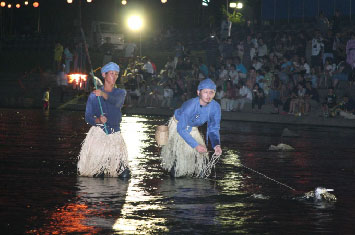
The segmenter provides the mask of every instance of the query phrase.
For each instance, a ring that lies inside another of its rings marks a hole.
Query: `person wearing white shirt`
[[[258,47],[257,54],[258,52],[258,57],[262,57],[267,55],[267,45],[264,43],[262,38],[259,38],[258,43]]]
[[[232,82],[233,82],[233,86],[234,85],[238,84],[239,80],[239,75],[237,69],[236,71],[236,66],[233,64],[232,64],[229,70],[229,77]]]
[[[250,89],[242,83],[239,83],[240,88],[239,91],[239,97],[235,100],[234,105],[234,110],[240,111],[243,110],[245,104],[248,103],[252,103],[252,93]]]

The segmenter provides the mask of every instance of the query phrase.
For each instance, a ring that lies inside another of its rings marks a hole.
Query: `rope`
[[[82,37],[84,43],[85,51],[87,58],[90,69],[90,75],[91,75],[94,82],[94,85],[96,90],[98,89],[97,86],[96,80],[94,78],[94,74],[93,70],[90,56],[88,51],[88,47],[86,41],[85,35],[83,30],[81,26],[80,29]],[[102,116],[104,115],[101,102],[100,96],[97,96],[98,101],[100,109],[101,115]],[[108,134],[108,132],[107,127],[105,122],[104,125],[104,129],[107,136]],[[98,69],[94,70],[97,71]]]
[[[215,168],[215,166],[217,163],[219,159],[220,155],[213,154],[211,157],[211,158],[208,163],[207,163],[205,168],[202,170],[202,174],[203,178],[208,178],[212,172],[212,168]]]
[[[278,184],[286,187],[294,191],[295,191],[297,190],[285,184],[270,177],[266,176],[266,175],[255,170],[244,165],[240,163],[240,165],[249,170],[262,176]]]

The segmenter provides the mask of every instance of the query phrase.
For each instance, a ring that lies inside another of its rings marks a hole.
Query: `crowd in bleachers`
[[[313,30],[307,31],[302,30],[290,31],[255,31],[248,28],[238,32],[224,34],[212,32],[199,42],[205,52],[204,56],[194,56],[190,52],[195,49],[185,45],[194,45],[190,42],[177,40],[174,47],[175,57],[169,57],[161,70],[157,71],[156,66],[148,57],[131,59],[122,76],[121,80],[128,92],[127,104],[131,106],[150,106],[175,108],[188,99],[196,95],[196,88],[199,81],[207,77],[213,79],[217,85],[216,99],[221,105],[222,111],[242,111],[249,107],[252,111],[261,112],[265,105],[273,106],[272,114],[306,115],[316,112],[326,117],[345,112],[354,115],[353,93],[341,94],[345,97],[335,97],[339,89],[350,91],[355,84],[355,35],[351,29],[342,29],[336,21],[328,23],[323,19],[319,19]]]

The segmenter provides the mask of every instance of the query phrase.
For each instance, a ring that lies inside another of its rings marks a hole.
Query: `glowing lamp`
[[[1,7],[5,7],[6,5],[6,3],[5,2],[1,2],[0,5]]]
[[[88,3],[91,3],[93,1],[91,0],[87,0]]]
[[[27,1],[26,1],[23,3],[27,6],[29,2]]]
[[[239,2],[238,2],[236,6],[237,9],[242,9],[243,7],[243,3]]]
[[[8,8],[11,8],[13,6],[10,4],[8,4]]]
[[[127,1],[126,0],[122,0],[121,4],[122,2],[122,5],[126,5],[127,3]]]
[[[67,3],[70,4],[74,1],[72,0],[67,0]]]
[[[135,31],[137,31],[141,29],[143,24],[143,21],[141,17],[136,15],[129,17],[127,24],[128,23],[129,28]]]
[[[161,0],[161,4],[162,2],[163,4],[167,2],[167,0]]]
[[[16,8],[20,8],[20,4],[16,4]]]
[[[38,2],[34,2],[33,5],[33,7],[37,8],[38,6],[39,8],[39,3]]]

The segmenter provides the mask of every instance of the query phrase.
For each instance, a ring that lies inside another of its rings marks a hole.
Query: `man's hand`
[[[216,145],[214,148],[215,152],[214,153],[215,155],[220,156],[222,154],[222,150],[220,146],[221,145]]]
[[[106,93],[99,89],[97,89],[92,92],[97,96],[102,96],[106,101],[108,97],[107,93]]]
[[[105,116],[101,115],[100,117],[96,118],[96,123],[99,124],[103,124],[107,122],[107,118]]]
[[[206,153],[207,152],[207,148],[201,145],[199,145],[194,148],[200,153]]]

